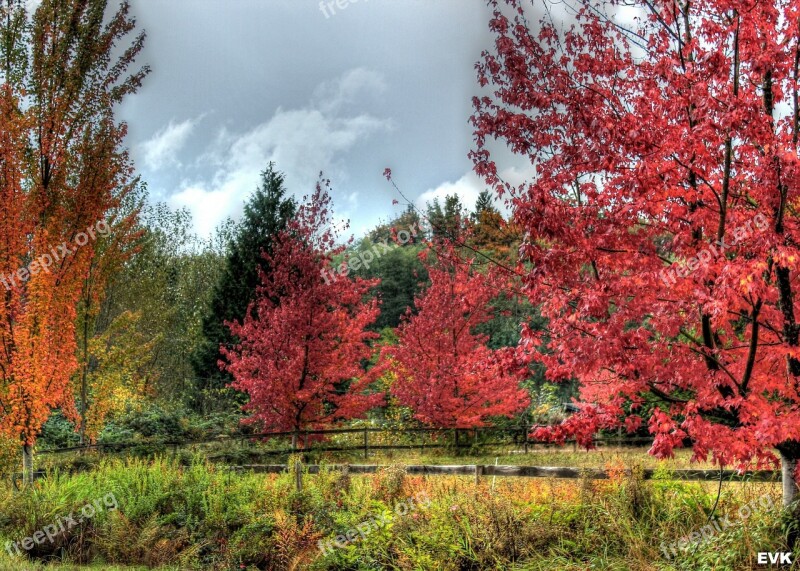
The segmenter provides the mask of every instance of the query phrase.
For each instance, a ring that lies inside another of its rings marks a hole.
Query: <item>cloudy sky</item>
[[[207,236],[226,216],[238,217],[247,198],[258,183],[259,172],[272,160],[287,176],[288,191],[300,198],[311,191],[320,171],[332,180],[336,216],[351,220],[351,232],[357,235],[401,211],[391,200],[400,198],[381,175],[385,167],[392,167],[398,186],[420,205],[432,197],[457,192],[470,208],[483,185],[471,173],[472,164],[466,156],[472,145],[471,98],[478,92],[474,68],[482,50],[492,44],[487,24],[490,13],[483,0],[354,0],[323,3],[317,0],[135,0],[132,11],[149,37],[139,62],[153,68],[141,91],[126,102],[119,113],[129,124],[128,144],[153,199],[191,210],[197,231]]]

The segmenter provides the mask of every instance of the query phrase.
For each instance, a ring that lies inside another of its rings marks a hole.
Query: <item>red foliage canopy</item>
[[[385,347],[384,357],[388,358],[398,377],[390,389],[400,403],[411,408],[419,421],[439,427],[468,428],[482,426],[489,416],[510,416],[524,409],[529,403],[528,394],[519,386],[522,371],[518,365],[512,348],[492,350],[486,346],[487,336],[476,333],[475,328],[494,317],[489,302],[502,291],[504,282],[499,274],[478,272],[473,267],[473,260],[464,261],[456,259],[454,249],[446,246],[435,264],[429,251],[424,256],[431,284],[415,301],[416,315],[410,311],[398,330],[398,345]]]
[[[619,26],[602,11],[614,12],[613,2],[582,2],[574,27],[566,30],[546,19],[534,32],[519,1],[495,2],[491,27],[496,37],[494,49],[485,53],[478,69],[480,84],[494,88],[490,95],[475,99],[476,169],[499,193],[512,193],[515,217],[528,237],[521,252],[534,269],[526,276],[530,298],[550,321],[550,353],[540,356],[552,381],[578,377],[583,401],[595,403],[550,436],[578,435],[585,442],[599,428],[619,426],[627,410],[653,410],[642,418],[629,414],[624,424],[632,430],[645,420],[656,439],[651,452],[668,457],[688,436],[697,456],[732,464],[770,457],[774,446],[789,458],[800,458],[800,336],[795,289],[800,268],[798,198],[800,190],[798,76],[800,46],[799,1],[632,2],[642,18]],[[503,183],[487,146],[489,139],[498,139],[531,162],[532,182],[515,188]],[[531,332],[525,332],[529,345],[542,342]]]
[[[294,431],[320,427],[335,420],[356,417],[383,401],[383,394],[366,392],[369,381],[360,364],[372,353],[367,341],[378,336],[364,329],[378,316],[377,301],[363,301],[375,280],[339,278],[325,284],[322,272],[330,267],[331,255],[341,250],[334,247],[334,235],[328,227],[330,199],[323,185],[319,185],[309,203],[301,207],[290,227],[280,235],[271,256],[265,254],[273,271],[262,274],[262,283],[243,323],[227,324],[242,343],[231,349],[220,347],[228,363],[221,361],[220,366],[230,371],[234,377],[233,387],[247,393],[251,399],[245,408],[253,413],[249,421],[271,429]]]

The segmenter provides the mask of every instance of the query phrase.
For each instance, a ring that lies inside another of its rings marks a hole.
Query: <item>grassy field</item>
[[[602,467],[607,463],[623,463],[630,466],[636,465],[647,468],[682,469],[686,468],[713,469],[711,462],[692,462],[690,450],[678,450],[674,459],[661,461],[648,454],[646,447],[629,447],[605,446],[592,450],[571,447],[531,447],[527,453],[512,444],[501,446],[490,446],[456,451],[452,449],[438,449],[370,450],[366,459],[362,451],[334,452],[308,451],[304,455],[308,463],[399,464],[495,464],[582,467]],[[202,455],[212,463],[224,465],[235,465],[265,463],[285,463],[288,455],[269,453],[278,446],[252,443],[242,446],[239,441],[193,445],[176,449],[165,447],[160,452],[167,457],[175,457],[188,463],[195,455]],[[126,458],[132,454],[124,452],[113,454],[91,452],[83,455],[69,454],[41,455],[37,457],[37,467],[44,469],[92,466],[104,458]]]
[[[92,565],[50,564],[21,562],[5,557],[0,557],[0,568],[4,571],[47,571],[51,570],[66,571],[147,571],[149,568],[139,566],[135,567],[100,564]],[[180,567],[162,567],[157,571],[180,571]]]
[[[184,452],[174,458],[103,460],[87,471],[70,475],[52,474],[21,494],[8,486],[0,488],[0,542],[19,541],[61,518],[113,493],[116,509],[98,509],[95,516],[31,549],[29,557],[12,557],[0,550],[0,569],[245,569],[465,570],[494,569],[523,570],[726,570],[765,569],[754,561],[758,551],[780,551],[784,541],[778,484],[724,483],[714,519],[708,520],[718,492],[716,482],[690,483],[661,479],[642,481],[638,467],[655,467],[666,478],[670,469],[691,466],[685,453],[672,462],[658,462],[635,449],[610,449],[587,452],[550,449],[518,454],[440,456],[410,452],[371,456],[368,462],[394,465],[373,475],[353,476],[334,471],[304,476],[304,490],[297,492],[292,474],[272,475],[233,473],[198,456],[188,463]],[[486,477],[477,486],[471,477],[427,477],[407,475],[400,464],[423,463],[493,463],[604,467],[610,470],[610,480],[560,480]],[[329,460],[363,462],[363,458],[329,454]],[[709,522],[731,522],[715,529]],[[684,537],[692,544],[677,544]]]
[[[360,453],[321,453],[316,456],[324,461],[331,462],[370,463],[436,464],[495,464],[542,466],[590,467],[599,468],[608,463],[613,464],[623,463],[629,466],[637,465],[646,468],[678,469],[685,468],[715,468],[710,462],[691,462],[691,453],[687,450],[679,450],[674,459],[665,461],[659,460],[646,453],[647,448],[611,447],[589,450],[574,450],[570,448],[552,448],[532,449],[527,454],[504,447],[471,453],[456,454],[435,451],[423,452],[415,450],[393,451],[377,451],[369,454],[368,460]]]

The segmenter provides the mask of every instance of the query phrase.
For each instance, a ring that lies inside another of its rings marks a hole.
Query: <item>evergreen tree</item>
[[[465,210],[458,196],[457,194],[446,195],[443,208],[437,197],[427,204],[426,218],[430,226],[430,232],[433,239],[436,240],[447,239],[453,241],[458,241],[462,236],[466,225]]]
[[[380,314],[374,323],[368,328],[379,331],[386,327],[393,328],[398,326],[407,309],[414,306],[414,299],[428,279],[427,270],[418,257],[423,246],[415,244],[397,245],[384,252],[384,248],[365,238],[357,246],[348,252],[352,267],[352,261],[359,260],[357,269],[352,271],[352,275],[367,279],[379,278],[379,282],[371,292],[380,299]],[[381,253],[368,263],[363,263],[375,252]]]
[[[378,225],[347,252],[350,262],[350,267],[353,275],[368,279],[379,278],[379,282],[371,292],[380,299],[380,314],[375,322],[368,327],[378,332],[387,327],[393,328],[398,326],[401,318],[409,307],[413,307],[414,299],[428,278],[426,269],[418,258],[425,238],[420,217],[413,205],[408,205],[405,211],[393,220]]]
[[[424,236],[421,231],[422,227],[422,222],[418,213],[413,205],[409,204],[404,212],[400,215],[387,223],[380,223],[371,231],[367,235],[368,240],[374,243],[385,242],[395,242],[398,240],[404,245],[417,244],[424,240]],[[403,234],[400,232],[406,232],[410,234]]]
[[[266,260],[262,256],[262,252],[271,253],[275,236],[286,227],[287,222],[293,218],[297,205],[292,198],[285,196],[284,175],[276,170],[271,162],[269,167],[261,173],[261,184],[244,209],[243,217],[234,231],[222,277],[215,288],[209,314],[204,318],[202,328],[205,339],[193,356],[193,365],[196,377],[197,389],[194,400],[197,407],[203,410],[218,406],[236,397],[226,387],[232,380],[230,374],[219,370],[220,346],[231,347],[237,342],[224,323],[234,321],[241,322],[260,282],[259,269],[269,273]]]
[[[485,189],[480,192],[476,201],[475,210],[473,215],[473,219],[475,222],[479,221],[480,217],[483,212],[497,212],[497,209],[493,205],[492,194],[487,190]]]

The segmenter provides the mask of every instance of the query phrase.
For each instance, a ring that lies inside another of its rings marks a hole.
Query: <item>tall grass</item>
[[[644,481],[638,468],[626,473],[622,464],[609,466],[612,479],[570,481],[508,478],[476,485],[470,478],[410,476],[399,466],[361,477],[324,469],[319,475],[305,475],[303,491],[297,492],[293,474],[269,475],[234,473],[197,458],[185,465],[162,457],[151,461],[132,459],[103,461],[91,472],[69,475],[54,473],[23,492],[0,488],[0,546],[33,534],[64,515],[113,493],[119,508],[104,510],[50,542],[45,540],[21,558],[12,558],[0,549],[0,569],[35,569],[36,562],[91,563],[103,569],[129,565],[149,568],[231,570],[235,569],[440,570],[523,569],[730,570],[757,569],[756,552],[782,550],[783,537],[778,485],[766,484],[730,484],[723,490],[716,515],[736,514],[741,506],[768,495],[774,508],[756,510],[749,518],[732,517],[733,525],[675,556],[666,556],[660,546],[673,543],[706,526],[717,491],[710,486],[662,480]],[[399,515],[398,506],[422,494],[429,501]],[[369,527],[383,514],[386,524]]]

